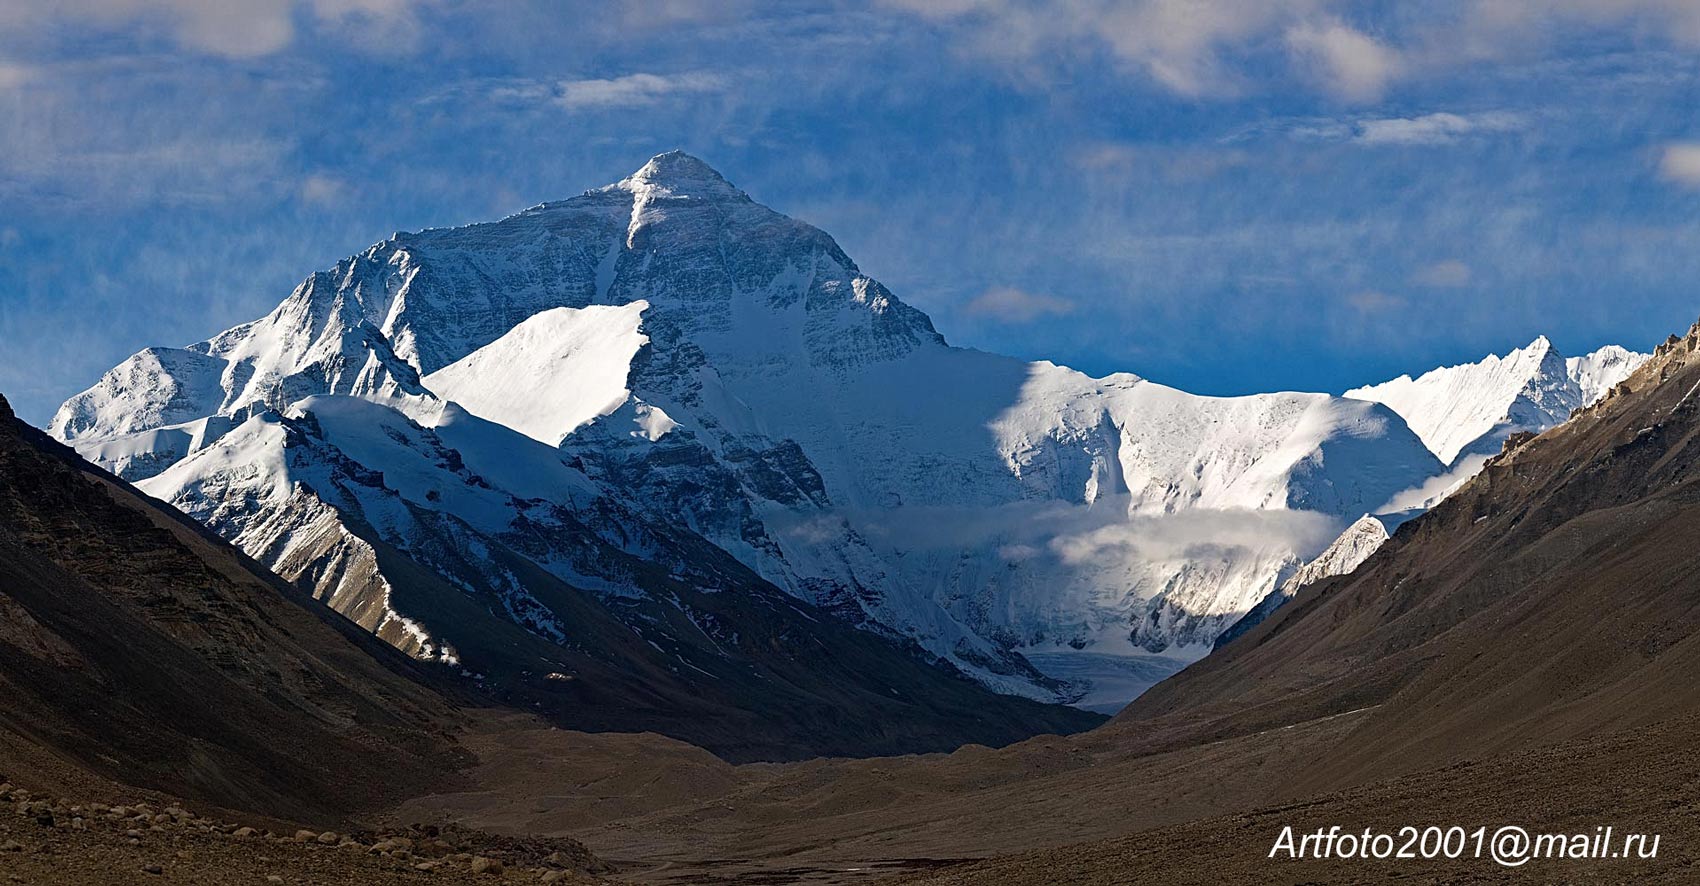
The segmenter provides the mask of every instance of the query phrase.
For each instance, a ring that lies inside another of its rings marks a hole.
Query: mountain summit
[[[687,198],[710,199],[748,198],[744,192],[735,188],[716,170],[703,161],[682,151],[674,150],[654,157],[632,175],[613,187],[633,191],[644,189],[656,189],[670,196]]]

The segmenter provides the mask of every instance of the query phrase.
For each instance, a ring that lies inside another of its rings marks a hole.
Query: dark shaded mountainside
[[[1408,524],[1356,572],[1314,584],[1246,635],[1143,696],[1105,727],[1075,741],[1077,751],[1119,739],[1131,756],[1195,760],[1214,754],[1222,794],[1179,815],[1149,815],[1119,840],[1044,850],[916,880],[939,884],[1253,882],[1296,877],[1311,882],[1359,882],[1368,877],[1437,876],[1445,880],[1590,878],[1692,882],[1700,859],[1700,755],[1693,754],[1700,705],[1700,335],[1700,326],[1674,337],[1606,399],[1539,437],[1515,436],[1477,478],[1425,516]],[[1513,870],[1489,862],[1307,862],[1282,867],[1267,858],[1276,834],[1284,827],[1518,824],[1532,831],[1591,832],[1602,826],[1664,834],[1658,861],[1544,861]],[[1272,745],[1285,747],[1274,771],[1255,749]]]
[[[463,724],[453,687],[445,698],[429,669],[393,650],[258,566],[199,526],[131,489],[19,421],[0,398],[0,773],[26,774],[38,789],[78,790],[112,783],[152,789],[199,803],[297,820],[336,821],[423,790],[464,765],[467,758],[452,736]]]

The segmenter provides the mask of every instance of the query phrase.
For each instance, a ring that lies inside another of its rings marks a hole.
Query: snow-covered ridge
[[[1648,357],[1613,345],[1581,357],[1565,358],[1544,335],[1504,356],[1490,355],[1477,362],[1432,370],[1414,379],[1409,374],[1384,383],[1348,390],[1344,396],[1384,403],[1400,414],[1440,461],[1453,466],[1470,457],[1482,458],[1497,452],[1504,439],[1515,431],[1543,431],[1567,420],[1573,411],[1598,401],[1609,389],[1626,377]]]
[[[1074,665],[1051,676],[1031,664],[1069,653],[1190,660],[1338,535],[1342,525],[1443,472],[1403,405],[1450,447],[1453,423],[1478,424],[1506,411],[1489,403],[1555,355],[1517,355],[1430,394],[1429,374],[1381,399],[1289,393],[1201,398],[1124,373],[1097,379],[1064,367],[949,346],[928,318],[861,271],[827,234],[756,203],[698,159],[672,152],[618,183],[486,224],[398,235],[307,279],[272,313],[183,350],[150,349],[64,405],[52,428],[86,455],[128,474],[253,552],[310,551],[294,568],[329,594],[378,599],[366,571],[342,568],[338,545],[289,538],[309,531],[291,511],[334,512],[336,526],[369,544],[375,539],[428,563],[469,594],[496,593],[499,615],[539,637],[572,637],[573,625],[543,603],[518,556],[554,578],[613,599],[647,594],[633,564],[690,576],[693,545],[712,544],[782,590],[877,632],[910,640],[996,689],[1049,699],[1079,698],[1091,674]],[[214,446],[222,435],[268,415],[289,457],[244,463]],[[1556,403],[1582,384],[1607,385],[1618,364],[1605,356],[1570,371],[1558,360],[1561,389],[1524,398]],[[455,629],[387,601],[441,647]],[[1431,405],[1458,391],[1481,407],[1427,418]]]

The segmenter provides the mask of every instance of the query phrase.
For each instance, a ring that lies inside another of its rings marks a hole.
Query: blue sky
[[[1096,374],[1123,369],[1201,393],[1342,389],[1518,346],[1545,332],[1568,354],[1615,342],[1646,348],[1700,314],[1700,3],[1693,0],[1493,0],[1399,4],[1293,0],[947,0],[817,4],[671,0],[627,4],[452,0],[15,0],[0,8],[0,390],[33,422],[143,345],[183,345],[270,310],[303,276],[396,231],[484,220],[620,179],[659,151],[680,147],[707,160],[760,201],[827,229],[867,271],[928,313],[952,342],[1073,365]]]

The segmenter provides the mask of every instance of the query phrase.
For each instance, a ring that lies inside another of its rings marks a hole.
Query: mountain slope
[[[560,450],[553,456],[580,478],[515,497],[456,495],[460,447],[402,428],[449,486],[397,488],[388,509],[422,509],[477,526],[484,537],[519,533],[551,504],[596,515],[581,521],[603,546],[674,571],[684,562],[645,539],[691,536],[720,550],[767,583],[874,633],[913,644],[995,689],[1053,701],[1084,695],[1078,660],[1046,675],[1032,661],[1075,654],[1186,663],[1350,520],[1440,471],[1438,462],[1386,406],[1314,394],[1201,398],[1123,373],[1098,380],[1066,368],[948,346],[926,317],[865,275],[825,233],[759,205],[700,161],[678,152],[657,156],[627,180],[492,223],[399,235],[306,280],[271,314],[183,350],[143,352],[64,405],[51,429],[90,457],[141,481],[189,464],[246,421],[267,411],[309,424],[329,394],[380,404],[440,438],[439,417],[460,411]],[[546,544],[522,553],[545,573],[612,600],[650,595],[610,558]],[[244,484],[186,484],[176,475],[157,491],[202,517],[242,510]],[[393,446],[341,452],[374,485],[425,468]],[[368,574],[324,568],[314,579],[330,597],[373,597]],[[242,533],[244,547],[283,557],[297,528],[287,515],[268,516],[269,537]],[[374,538],[403,551],[419,549],[412,521],[365,517]],[[526,604],[497,616],[549,635],[541,610]],[[441,647],[446,626],[415,611],[407,618]],[[503,569],[474,553],[477,586]],[[529,463],[537,451],[484,434]],[[342,515],[354,505],[314,487]]]
[[[0,767],[48,781],[69,767],[118,783],[161,790],[195,801],[299,820],[335,820],[411,794],[447,776],[465,760],[448,734],[462,723],[424,670],[257,567],[235,550],[15,419],[0,398]]]

